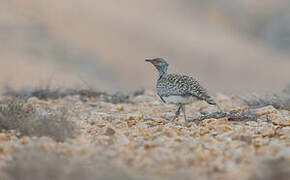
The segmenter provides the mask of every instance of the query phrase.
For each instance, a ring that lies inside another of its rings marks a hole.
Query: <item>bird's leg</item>
[[[219,111],[223,112],[223,111],[219,105],[217,103],[216,106],[217,107]]]
[[[188,121],[186,117],[185,106],[186,105],[182,105],[182,109],[184,117],[185,124],[183,125],[188,126]]]
[[[175,115],[172,120],[173,121],[180,115],[180,111],[182,107],[182,105],[180,104],[175,114]]]

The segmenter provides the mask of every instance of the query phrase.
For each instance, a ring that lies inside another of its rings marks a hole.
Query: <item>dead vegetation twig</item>
[[[249,111],[245,112],[229,112],[219,111],[217,112],[212,113],[205,115],[203,115],[197,118],[190,120],[192,122],[198,122],[202,121],[206,119],[218,119],[223,118],[225,117],[229,119],[227,120],[234,121],[239,121],[248,120],[253,121],[257,120],[257,115],[256,115]]]

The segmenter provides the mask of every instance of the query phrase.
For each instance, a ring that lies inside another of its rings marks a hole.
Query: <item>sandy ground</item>
[[[81,101],[78,96],[68,97],[62,99],[42,101],[34,97],[29,99],[27,103],[32,104],[39,109],[44,109],[48,106],[53,109],[66,106],[69,110],[69,120],[75,124],[77,137],[61,142],[57,142],[48,137],[18,137],[8,132],[0,134],[0,161],[1,167],[7,166],[17,149],[22,150],[29,147],[38,151],[58,152],[68,160],[78,158],[83,160],[89,164],[96,164],[104,162],[109,162],[115,166],[120,167],[132,177],[141,177],[147,179],[241,179],[262,179],[274,177],[284,171],[280,169],[273,164],[285,163],[289,165],[290,161],[290,111],[274,109],[272,105],[254,110],[259,116],[258,121],[230,121],[226,118],[218,119],[207,119],[197,124],[192,122],[189,127],[184,127],[182,117],[173,122],[167,120],[173,116],[176,109],[175,105],[166,105],[161,103],[152,91],[146,91],[144,95],[131,97],[132,104],[113,104],[105,102],[98,98],[89,98],[87,102]],[[238,96],[229,97],[218,93],[215,97],[223,110],[228,111],[242,111],[246,106]],[[187,114],[190,119],[200,116],[202,112],[215,112],[217,108],[202,102],[198,102],[187,106]],[[285,172],[289,174],[289,166],[283,167]]]

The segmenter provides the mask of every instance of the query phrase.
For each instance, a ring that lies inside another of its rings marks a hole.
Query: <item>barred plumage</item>
[[[205,88],[203,88],[197,80],[189,76],[177,74],[168,74],[167,70],[168,68],[168,63],[164,59],[160,58],[156,58],[152,59],[146,59],[147,62],[151,62],[156,68],[159,72],[159,76],[156,84],[157,92],[162,101],[166,103],[171,103],[178,104],[179,107],[173,119],[174,121],[179,115],[182,108],[184,116],[186,125],[187,123],[185,113],[185,109],[184,105],[191,103],[197,100],[201,100],[205,101],[210,104],[217,105]]]
[[[162,96],[166,96],[165,97],[174,95],[175,96],[182,96],[186,97],[187,96],[192,96],[194,97],[198,100],[203,100],[209,103],[209,104],[216,105],[216,104],[207,91],[200,84],[197,80],[189,76],[176,74],[167,74],[162,77],[162,78],[158,79],[156,86],[158,95],[162,97]]]

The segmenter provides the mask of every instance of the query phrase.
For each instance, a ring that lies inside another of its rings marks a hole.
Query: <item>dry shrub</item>
[[[69,96],[79,95],[81,97],[98,97],[102,95],[108,95],[104,92],[103,92],[91,89],[67,89],[57,88],[53,89],[48,86],[44,87],[41,87],[32,89],[30,88],[25,88],[17,91],[8,87],[7,86],[4,94],[8,96],[17,97],[21,97],[27,99],[31,97],[36,97],[39,99],[43,100],[54,99],[58,99],[63,98]]]
[[[20,136],[37,136],[39,137],[44,136],[48,136],[58,141],[63,141],[67,138],[73,137],[74,129],[72,123],[68,119],[66,110],[62,109],[54,110],[47,108],[45,112],[41,112],[37,111],[33,106],[29,104],[25,104],[23,100],[18,98],[11,98],[13,99],[8,99],[4,101],[0,102],[0,131],[6,130],[4,131],[14,130],[18,132]]]
[[[23,123],[21,120],[21,118],[27,115],[27,113],[31,113],[26,111],[24,108],[24,101],[21,100],[23,99],[15,98],[12,99],[6,99],[1,101],[0,104],[0,130],[8,130],[17,129]]]
[[[283,92],[287,94],[290,94],[290,83],[284,88]]]
[[[15,154],[10,162],[2,169],[2,173],[6,180],[30,180],[34,179],[39,180],[118,180],[124,180],[137,179],[130,175],[129,175],[122,170],[111,165],[104,163],[96,164],[88,163],[88,161],[85,161],[78,158],[70,159],[66,159],[58,153],[52,152],[41,152],[30,148],[20,150]]]
[[[45,88],[40,88],[30,89],[28,88],[17,91],[13,90],[10,88],[6,88],[6,90],[4,94],[7,96],[16,97],[20,97],[24,99],[27,99],[31,97],[36,97],[39,99],[43,100],[54,99],[58,99],[63,98],[69,96],[73,96],[78,95],[82,101],[86,101],[88,99],[86,98],[96,97],[100,97],[102,101],[103,101],[115,104],[124,103],[132,103],[130,100],[130,96],[136,96],[144,94],[144,90],[137,90],[131,93],[125,93],[117,92],[113,94],[108,94],[108,93],[92,89],[62,89],[60,88],[56,89],[52,89],[48,87],[43,87]]]
[[[273,94],[255,94],[251,96],[247,97],[245,97],[245,101],[248,106],[255,108],[262,107],[266,106],[271,105],[277,109],[281,109],[290,110],[290,83],[282,92]]]
[[[130,96],[128,94],[120,93],[122,92],[117,92],[117,93],[110,95],[104,96],[104,101],[107,102],[114,104],[127,103],[133,103],[130,100]]]

